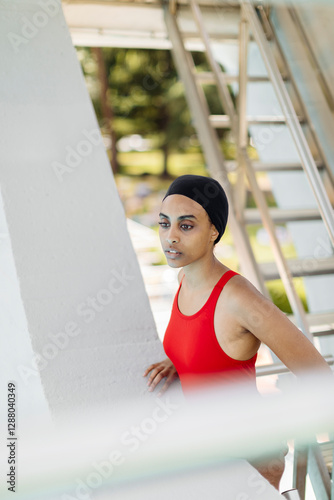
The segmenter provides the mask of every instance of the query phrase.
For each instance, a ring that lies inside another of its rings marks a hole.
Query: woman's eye
[[[185,230],[189,230],[193,228],[193,227],[192,225],[184,224],[180,227]]]
[[[163,228],[169,227],[167,226],[170,225],[166,222],[159,222],[158,224]]]

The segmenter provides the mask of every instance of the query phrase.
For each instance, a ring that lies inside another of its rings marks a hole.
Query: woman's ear
[[[212,223],[212,226],[211,231],[212,229],[211,236],[211,241],[215,241],[219,235],[219,233],[215,226]]]

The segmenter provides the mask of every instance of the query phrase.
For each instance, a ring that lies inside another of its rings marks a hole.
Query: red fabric
[[[217,283],[205,305],[197,312],[191,316],[187,316],[181,313],[178,307],[178,298],[182,283],[182,281],[175,296],[170,320],[167,327],[163,343],[166,354],[172,361],[179,375],[182,387],[184,389],[202,386],[209,382],[229,383],[239,381],[251,381],[255,384],[255,365],[257,354],[250,359],[245,361],[233,359],[224,352],[217,340],[214,328],[214,314],[217,301],[224,286],[231,278],[237,274],[233,271],[227,271]]]

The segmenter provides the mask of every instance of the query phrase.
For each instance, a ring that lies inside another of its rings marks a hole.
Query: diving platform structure
[[[126,229],[126,221],[99,130],[73,45],[171,49],[185,92],[210,174],[221,182],[227,192],[231,206],[230,225],[242,272],[266,295],[266,281],[281,278],[293,311],[292,318],[332,365],[334,360],[334,214],[334,154],[332,132],[334,123],[333,66],[332,59],[334,8],[330,3],[225,1],[201,0],[165,1],[13,0],[0,1],[2,72],[7,77],[1,80],[2,164],[0,171],[1,203],[1,319],[2,385],[6,379],[16,381],[20,390],[19,408],[27,421],[88,413],[94,407],[115,408],[125,399],[135,397],[150,398],[141,375],[144,367],[164,356],[136,256]],[[334,499],[330,467],[333,461],[331,443],[327,438],[326,457],[322,449],[296,452],[294,484],[303,500],[307,473],[319,500]],[[274,257],[273,262],[258,264],[247,231],[248,224],[263,224],[269,236]],[[228,129],[237,149],[236,162],[226,162],[215,134],[218,128]],[[277,224],[285,224],[297,251],[292,261],[283,254],[276,232]],[[225,113],[212,117],[203,90],[206,84],[214,85]],[[266,172],[277,206],[269,207],[257,180]],[[194,51],[205,51],[210,71],[199,73],[190,54]],[[308,312],[303,309],[294,278],[302,276],[307,298]],[[258,369],[259,376],[286,371],[275,358],[272,364]],[[257,208],[246,208],[246,194],[251,193]],[[257,149],[258,159],[254,162],[248,153],[250,143]],[[264,498],[277,498],[276,492],[266,492]]]

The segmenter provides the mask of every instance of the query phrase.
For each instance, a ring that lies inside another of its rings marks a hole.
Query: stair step
[[[316,337],[327,337],[333,335],[334,335],[334,329],[329,329],[327,330],[321,330],[312,332],[313,336]]]
[[[301,221],[320,220],[321,216],[318,209],[282,209],[274,207],[275,208],[268,208],[272,219],[275,223],[284,223],[294,221]],[[246,224],[261,224],[262,221],[259,209],[245,209],[244,214]]]
[[[330,474],[331,475],[332,475],[333,465],[333,454],[334,442],[332,441],[326,441],[324,442],[318,443],[319,446],[326,465]]]
[[[198,83],[212,85],[216,84],[215,75],[211,72],[195,72],[195,76]],[[270,82],[268,76],[248,76],[248,83],[259,83]],[[223,73],[224,79],[227,84],[238,83],[239,79],[239,75],[231,75]]]
[[[282,363],[273,363],[271,364],[259,366],[256,367],[256,376],[260,377],[263,376],[273,375],[277,375],[285,373],[289,373],[291,371]],[[331,355],[325,355],[324,358],[330,366],[334,366],[334,357]]]
[[[314,337],[319,337],[333,335],[334,333],[334,312],[327,312],[325,313],[309,313],[305,316],[307,316],[307,320],[310,330]],[[293,315],[288,315],[289,319],[295,324],[297,324],[295,319]]]
[[[289,171],[303,171],[303,168],[301,164],[297,162],[293,163],[264,163],[257,161],[253,161],[252,164],[253,167],[256,172],[266,172]],[[238,163],[235,161],[225,161],[225,165],[228,171],[231,172],[235,171],[238,167]],[[315,161],[316,165],[319,169],[323,169],[324,167],[323,163],[319,161]]]
[[[247,119],[248,126],[253,125],[286,125],[286,120],[284,116],[274,115],[269,115],[267,116],[248,116]],[[210,115],[209,119],[211,124],[215,128],[219,129],[230,128],[231,126],[231,122],[229,116],[225,115]],[[299,116],[299,120],[302,124],[303,119]]]
[[[308,276],[326,275],[334,273],[334,256],[326,258],[318,259],[312,257],[301,259],[290,259],[286,261],[293,277]],[[266,281],[274,280],[280,278],[277,267],[275,262],[265,262],[260,264],[260,267]]]
[[[217,32],[215,33],[210,33],[210,40],[219,41],[233,42],[237,42],[239,39],[239,35],[236,31],[236,33],[227,33]],[[181,31],[180,33],[182,37],[182,38],[186,43],[188,42],[192,42],[203,43],[202,39],[199,33],[194,31]]]

